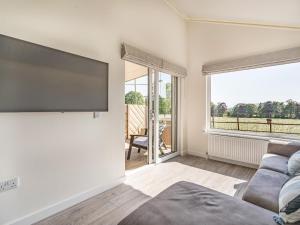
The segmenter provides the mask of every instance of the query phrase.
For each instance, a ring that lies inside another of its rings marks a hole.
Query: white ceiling
[[[211,21],[228,22],[254,24],[281,26],[300,27],[300,0],[165,0],[170,7],[187,20]]]

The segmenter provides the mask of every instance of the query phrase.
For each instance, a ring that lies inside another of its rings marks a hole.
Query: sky
[[[258,103],[268,101],[284,101],[291,99],[300,102],[300,63],[292,63],[294,64],[289,64],[242,71],[211,75],[211,101],[215,103],[221,102],[225,102],[228,107],[232,107],[236,104],[241,103]]]

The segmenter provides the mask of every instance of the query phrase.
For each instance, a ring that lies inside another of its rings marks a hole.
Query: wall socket
[[[0,181],[0,192],[4,192],[9,190],[17,188],[19,185],[19,179],[18,177],[14,177],[14,178],[6,180]]]

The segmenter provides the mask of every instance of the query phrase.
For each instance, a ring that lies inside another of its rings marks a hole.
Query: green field
[[[272,118],[272,126],[271,124],[272,133],[276,133],[295,134],[300,135],[300,120],[298,119],[280,119]],[[270,125],[268,124],[254,124],[257,123],[267,123],[267,119],[265,118],[239,118],[239,130],[241,131],[260,132],[270,132]],[[237,118],[227,117],[214,117],[214,122],[215,120],[214,127],[211,119],[211,128],[219,129],[232,130],[238,130]],[[229,123],[217,123],[219,122],[231,122]],[[290,124],[288,125],[283,125],[285,124]]]

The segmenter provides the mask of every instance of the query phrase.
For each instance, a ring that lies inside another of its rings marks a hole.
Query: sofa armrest
[[[289,157],[294,153],[300,150],[300,142],[290,141],[284,141],[274,140],[270,140],[268,144],[268,147],[267,152],[269,153],[276,154],[284,156]]]

